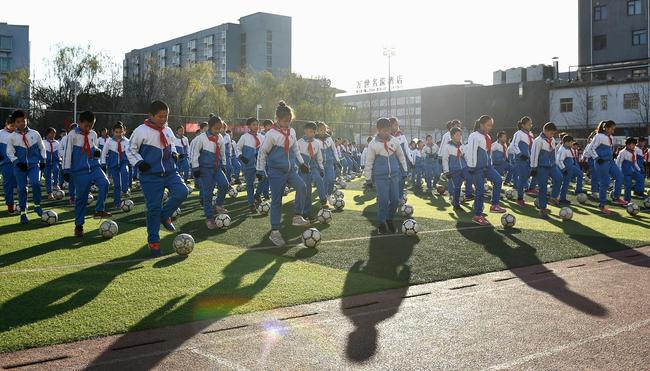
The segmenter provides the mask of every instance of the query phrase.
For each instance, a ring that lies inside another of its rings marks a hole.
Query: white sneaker
[[[292,224],[294,226],[306,226],[310,224],[309,221],[308,221],[301,216],[299,215],[297,215],[293,217]]]
[[[271,242],[275,245],[279,247],[281,247],[285,245],[285,241],[282,236],[280,232],[276,230],[272,230],[270,234],[269,238]]]
[[[216,207],[215,205],[215,211],[219,214],[227,214],[228,212],[229,211],[222,206],[217,205]]]

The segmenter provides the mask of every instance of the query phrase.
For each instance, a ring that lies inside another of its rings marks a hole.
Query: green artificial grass
[[[637,247],[647,244],[650,217],[646,209],[638,217],[631,217],[618,207],[617,214],[606,218],[598,214],[595,205],[571,205],[575,216],[570,222],[557,219],[558,208],[551,208],[555,216],[549,221],[540,220],[533,207],[522,209],[507,200],[502,204],[518,218],[515,228],[502,229],[499,215],[487,215],[496,228],[477,228],[471,221],[469,202],[461,212],[452,212],[446,198],[421,194],[408,196],[422,231],[416,239],[397,235],[373,237],[376,212],[374,193],[363,193],[360,180],[354,180],[345,191],[346,211],[335,212],[332,225],[315,225],[323,234],[323,243],[315,250],[298,245],[302,228],[290,227],[294,193],[285,198],[283,234],[291,246],[279,249],[270,247],[268,216],[249,216],[244,192],[226,202],[233,223],[230,229],[223,231],[207,231],[196,191],[182,206],[182,214],[175,222],[180,232],[192,234],[197,243],[194,252],[185,259],[173,254],[171,243],[175,234],[161,232],[164,257],[150,260],[146,245],[145,214],[142,193],[134,192],[135,209],[129,213],[116,212],[113,218],[119,225],[120,233],[111,240],[102,240],[97,230],[100,221],[87,218],[84,239],[73,238],[73,211],[64,201],[44,202],[44,207],[59,212],[60,222],[52,227],[41,226],[34,213],[29,213],[33,221],[27,226],[18,224],[18,219],[0,211],[0,352],[205,319],[217,319],[233,314],[250,312],[435,281]]]

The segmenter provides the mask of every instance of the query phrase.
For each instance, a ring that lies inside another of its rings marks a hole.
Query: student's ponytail
[[[474,130],[475,131],[480,129],[481,125],[483,125],[489,121],[492,120],[492,117],[487,115],[482,115],[475,121]]]
[[[518,129],[522,129],[524,124],[525,124],[532,121],[530,117],[526,116],[523,116],[517,123],[517,125]]]

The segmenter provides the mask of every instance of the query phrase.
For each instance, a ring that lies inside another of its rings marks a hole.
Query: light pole
[[[76,80],[73,84],[74,103],[73,114],[73,123],[77,123],[77,98],[80,92],[81,86],[80,88],[80,83]]]
[[[554,80],[559,80],[559,58],[557,57],[552,57],[553,63],[554,72],[553,77]]]
[[[256,118],[259,122],[259,112],[262,107],[262,105],[261,104],[257,104],[256,107]]]
[[[383,50],[383,56],[387,57],[388,61],[388,116],[392,116],[392,104],[391,75],[391,57],[395,56],[396,53],[394,48],[390,47],[384,47]]]

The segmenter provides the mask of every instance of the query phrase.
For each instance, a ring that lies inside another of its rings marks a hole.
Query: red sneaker
[[[75,205],[76,201],[77,200],[73,197],[71,197],[69,201],[69,204],[73,206]]]
[[[507,210],[503,208],[498,205],[492,205],[490,208],[490,212],[493,213],[505,213],[506,211]]]
[[[522,207],[526,207],[527,205],[523,199],[519,199],[518,201],[517,199],[517,204]]]
[[[613,200],[613,203],[622,206],[626,206],[630,203],[629,202],[625,200],[618,198],[620,199]]]
[[[157,242],[153,243],[148,243],[148,246],[151,253],[153,257],[157,257],[161,256],[160,242]]]
[[[599,208],[600,212],[605,215],[610,215],[611,213],[611,211],[605,206]]]
[[[539,191],[538,190],[534,188],[531,188],[527,190],[526,193],[530,195],[538,195]]]
[[[473,222],[481,226],[486,226],[490,225],[489,221],[482,216],[474,216],[472,219]]]
[[[52,193],[48,193],[48,200],[52,201],[53,200],[55,199]]]

